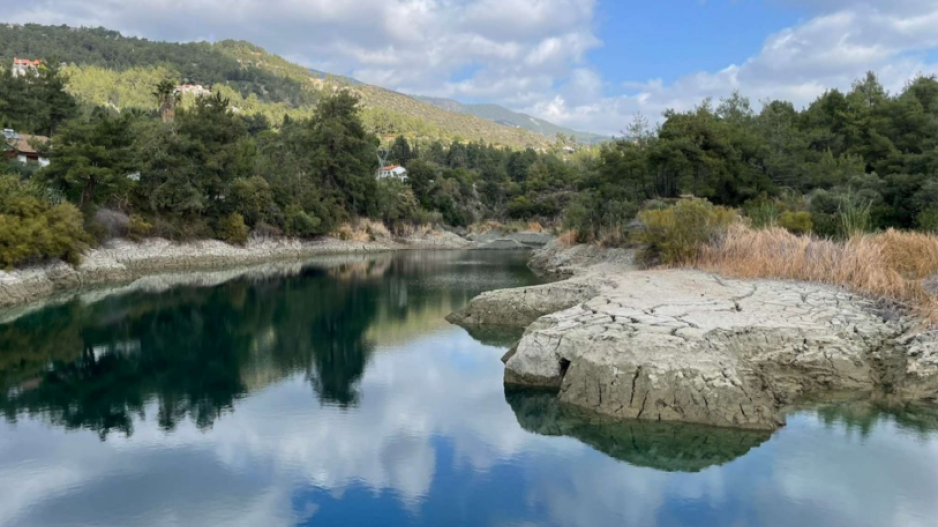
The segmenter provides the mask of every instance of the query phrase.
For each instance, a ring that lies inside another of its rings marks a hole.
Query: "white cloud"
[[[738,90],[756,102],[767,99],[790,100],[803,107],[826,90],[832,88],[847,89],[869,69],[877,72],[887,89],[898,92],[908,80],[918,75],[938,72],[938,65],[924,60],[923,53],[938,47],[938,6],[932,1],[867,2],[858,4],[830,0],[824,3],[832,8],[843,8],[811,19],[768,37],[759,53],[739,65],[734,64],[716,72],[704,71],[686,75],[669,84],[656,80],[626,83],[620,95],[583,102],[563,94],[550,94],[526,108],[530,113],[576,128],[592,129],[612,134],[622,130],[636,112],[656,119],[665,109],[689,110],[706,97],[720,98]]]
[[[594,30],[598,0],[222,0],[133,2],[129,0],[45,0],[41,2],[0,1],[7,21],[100,25],[155,39],[184,40],[236,38],[253,41],[303,64],[406,92],[500,103],[572,127],[612,134],[620,131],[637,111],[656,119],[665,108],[689,109],[705,97],[724,97],[737,88],[756,102],[766,98],[785,98],[802,106],[830,87],[846,88],[867,70],[878,71],[887,87],[897,91],[913,75],[937,71],[935,65],[925,60],[925,52],[938,47],[938,7],[935,0],[773,0],[816,14],[800,23],[768,37],[760,50],[747,60],[716,71],[691,72],[667,84],[657,79],[642,79],[617,87],[609,86],[587,61],[587,51],[602,45]],[[472,71],[468,78],[459,78],[464,71]]]

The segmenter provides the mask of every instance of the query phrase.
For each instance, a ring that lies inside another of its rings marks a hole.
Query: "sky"
[[[407,93],[451,98],[466,102],[495,103],[579,130],[617,135],[639,114],[655,122],[666,109],[688,110],[708,97],[717,100],[738,90],[758,107],[764,99],[786,99],[802,108],[829,88],[846,89],[867,71],[875,71],[889,91],[897,92],[915,75],[938,73],[938,0],[521,0],[147,0],[0,0],[0,19],[7,22],[102,26],[149,39],[179,41],[243,39],[304,65]]]

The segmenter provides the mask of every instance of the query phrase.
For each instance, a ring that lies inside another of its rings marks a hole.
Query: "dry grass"
[[[360,219],[352,223],[344,223],[331,233],[331,236],[346,241],[352,241],[362,243],[373,241],[384,240],[390,239],[391,235],[386,226],[381,222],[374,221],[369,219]]]
[[[938,299],[927,294],[921,280],[938,273],[938,236],[919,233],[893,231],[871,235],[857,235],[844,242],[840,242],[809,236],[797,236],[779,228],[754,230],[742,225],[733,225],[714,242],[701,248],[696,264],[699,268],[716,273],[743,278],[771,278],[801,280],[843,286],[857,293],[903,303],[931,322],[938,322]]]
[[[419,237],[424,237],[435,230],[434,226],[429,223],[420,224],[404,223],[395,227],[395,235],[406,238]]]
[[[577,244],[579,239],[579,234],[576,229],[573,229],[562,232],[558,237],[558,242],[565,248],[569,248]]]

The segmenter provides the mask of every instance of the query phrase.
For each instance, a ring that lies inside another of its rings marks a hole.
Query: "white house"
[[[25,76],[34,74],[38,72],[38,69],[42,61],[25,59],[14,58],[12,69],[12,77],[18,77]]]
[[[175,90],[176,94],[193,95],[197,97],[208,96],[212,95],[212,91],[198,84],[194,85],[190,84],[184,84],[176,86]]]
[[[377,172],[377,179],[393,178],[392,177],[403,181],[407,181],[407,173],[406,169],[398,165],[390,165],[379,168]]]

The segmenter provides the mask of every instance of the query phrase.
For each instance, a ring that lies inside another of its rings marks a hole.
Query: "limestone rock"
[[[880,386],[882,360],[875,357],[906,330],[900,323],[886,321],[876,313],[873,303],[835,288],[794,282],[726,280],[702,272],[678,270],[619,273],[614,279],[617,284],[586,302],[537,320],[527,331],[506,365],[506,384],[559,388],[560,401],[614,417],[658,421],[680,421],[727,427],[772,429],[784,423],[782,406],[808,395],[835,392],[874,392]],[[938,353],[933,340],[923,336],[917,347],[910,345],[908,353],[916,356],[905,363],[922,381],[908,384],[911,373],[894,381],[896,393],[919,399],[936,396],[938,384],[930,381],[938,370]]]
[[[446,319],[452,323],[467,327],[488,325],[499,326],[526,327],[542,316],[572,307],[588,300],[599,294],[600,287],[598,281],[594,279],[575,280],[543,285],[487,292],[473,299],[465,308],[450,315]]]
[[[532,257],[529,265],[535,271],[541,274],[551,276],[571,276],[587,272],[590,268],[601,264],[615,266],[621,270],[633,270],[637,269],[635,262],[636,250],[631,248],[607,248],[594,245],[576,245],[569,247],[565,246],[560,240],[556,240],[536,251]]]

